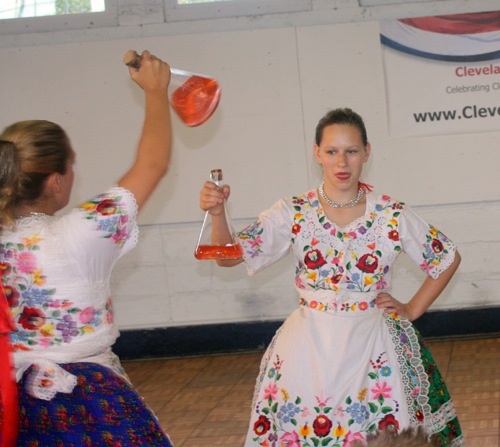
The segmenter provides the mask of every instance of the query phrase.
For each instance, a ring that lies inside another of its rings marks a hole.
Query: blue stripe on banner
[[[496,59],[500,59],[500,50],[495,52],[465,56],[465,55],[452,56],[450,55],[443,55],[425,52],[408,47],[392,40],[381,34],[380,37],[382,44],[386,46],[405,53],[424,58],[442,61],[455,62],[475,62],[492,60]]]

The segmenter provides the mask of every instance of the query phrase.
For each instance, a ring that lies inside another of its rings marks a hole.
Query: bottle
[[[189,127],[195,127],[200,125],[207,121],[215,111],[219,103],[221,91],[219,84],[216,80],[208,76],[171,68],[171,80],[168,88],[169,102],[181,120]],[[124,57],[124,63],[132,68],[140,69],[142,57],[132,50],[129,50]]]
[[[200,260],[215,259],[240,259],[243,255],[243,251],[238,239],[228,212],[226,200],[224,198],[224,211],[227,225],[232,241],[226,244],[212,244],[212,229],[211,216],[208,210],[206,213],[198,240],[195,252],[195,257]],[[218,186],[222,186],[222,172],[219,168],[211,171],[210,180]]]

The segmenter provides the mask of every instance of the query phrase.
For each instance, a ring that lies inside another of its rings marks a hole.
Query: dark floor
[[[124,362],[124,366],[137,389],[156,414],[176,447],[203,447],[214,445],[243,446],[249,422],[251,401],[262,353],[133,362]],[[446,382],[456,408],[464,434],[467,447],[498,447],[500,438],[500,338],[429,342],[429,347]]]

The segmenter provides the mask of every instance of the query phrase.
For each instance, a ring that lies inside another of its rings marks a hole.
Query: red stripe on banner
[[[0,447],[15,447],[17,438],[19,413],[18,402],[18,393],[13,366],[12,357],[12,349],[7,332],[15,330],[15,325],[12,318],[5,293],[0,280],[0,391],[3,409],[2,413],[3,419],[0,423],[1,436]]]
[[[498,31],[500,30],[500,11],[492,12],[449,15],[428,17],[424,17],[408,19],[399,19],[400,22],[412,27],[425,31],[443,34],[460,35],[474,34]]]

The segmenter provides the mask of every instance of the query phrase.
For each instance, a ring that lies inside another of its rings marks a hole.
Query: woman
[[[18,446],[171,446],[169,439],[160,427],[157,420],[132,387],[111,348],[119,334],[113,319],[109,282],[111,271],[118,258],[135,246],[138,234],[136,216],[166,172],[170,161],[171,129],[167,90],[170,79],[170,66],[145,51],[140,70],[130,69],[131,78],[145,91],[145,118],[135,163],[114,187],[95,197],[58,219],[53,215],[68,204],[73,183],[75,154],[63,129],[48,121],[23,121],[7,127],[0,136],[0,263],[4,287],[18,329],[11,336],[19,389],[20,416]]]
[[[359,181],[364,163],[368,161],[371,149],[361,117],[349,109],[337,109],[326,114],[317,125],[314,153],[324,172],[324,182],[319,188],[298,196],[281,200],[259,216],[258,221],[238,234],[250,276],[284,257],[292,250],[297,262],[295,285],[300,297],[300,305],[277,332],[263,358],[254,396],[252,416],[245,446],[350,446],[376,430],[393,430],[421,426],[430,434],[435,434],[447,445],[462,445],[463,441],[455,411],[440,375],[423,341],[410,322],[422,315],[445,287],[459,265],[460,257],[453,243],[435,228],[428,225],[405,204],[384,195],[377,195]],[[404,251],[429,275],[409,303],[398,302],[390,293],[392,267],[400,251]],[[229,235],[220,236],[224,226],[222,199],[229,196],[229,187],[222,190],[208,181],[201,192],[200,207],[212,214],[214,243],[229,243]],[[240,263],[242,259],[217,261],[221,265],[230,266]]]

